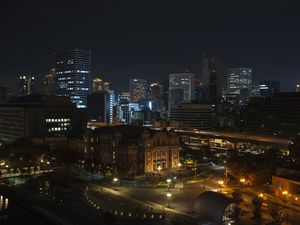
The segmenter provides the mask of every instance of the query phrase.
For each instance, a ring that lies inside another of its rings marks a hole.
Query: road
[[[236,139],[252,141],[259,142],[270,143],[284,145],[289,145],[293,142],[292,141],[286,138],[282,138],[270,136],[266,136],[256,135],[245,134],[229,132],[224,132],[204,131],[196,131],[182,130],[178,130],[179,133],[187,134],[191,133],[189,134],[198,135],[196,134],[210,136],[217,138],[232,138]]]

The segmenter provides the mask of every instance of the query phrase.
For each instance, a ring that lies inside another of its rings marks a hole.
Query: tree
[[[235,189],[232,194],[233,200],[235,204],[233,210],[233,214],[232,214],[234,221],[235,219],[236,224],[239,224],[240,222],[240,218],[241,210],[240,206],[243,200],[242,198],[242,194],[240,190],[239,189]]]
[[[253,216],[253,220],[254,220],[256,225],[258,225],[262,224],[262,214],[261,209],[263,201],[262,198],[258,197],[255,197],[252,201],[253,207],[254,205]]]
[[[300,137],[298,137],[294,139],[292,144],[289,147],[290,156],[294,158],[296,161],[300,163]]]
[[[280,206],[278,203],[272,203],[271,205],[270,203],[269,213],[272,218],[273,221],[270,223],[273,225],[281,225],[288,221],[288,217],[286,213],[284,211]]]

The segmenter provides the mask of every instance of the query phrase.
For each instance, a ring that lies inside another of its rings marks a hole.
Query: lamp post
[[[197,163],[195,159],[194,164],[194,169],[195,171],[194,176],[194,180],[198,179],[197,178]]]
[[[167,180],[167,187],[168,191],[169,191],[171,180],[169,177]]]
[[[180,161],[177,166],[179,167],[179,170],[181,170],[182,163],[181,165]]]
[[[241,178],[240,181],[240,182],[242,185],[242,190],[244,193],[244,185],[246,181],[245,178]]]
[[[172,195],[171,192],[169,192],[166,194],[168,201],[168,208],[170,208],[170,203]]]
[[[161,166],[158,166],[157,170],[159,171],[160,174],[161,168],[162,170]]]
[[[282,191],[283,199],[284,203],[286,203],[286,199],[288,194],[288,191],[284,190],[286,191]]]
[[[118,178],[113,178],[113,181],[115,186],[113,187],[115,187],[114,190],[116,191],[117,190],[117,186]]]
[[[293,212],[293,217],[295,217],[295,212],[296,202],[298,201],[298,197],[295,197],[294,199]]]
[[[219,186],[219,192],[221,192],[221,188],[223,187],[224,183],[224,181],[223,180],[219,180],[218,182]]]

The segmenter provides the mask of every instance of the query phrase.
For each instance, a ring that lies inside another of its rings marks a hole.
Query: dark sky
[[[54,64],[53,52],[76,48],[92,51],[93,63],[93,75],[100,75],[105,79],[112,82],[112,87],[118,90],[127,90],[129,77],[143,77],[154,80],[160,80],[167,77],[169,73],[181,71],[187,69],[197,74],[201,73],[201,56],[204,51],[223,60],[226,67],[245,66],[253,67],[254,73],[254,80],[272,79],[281,81],[283,90],[294,90],[295,83],[300,79],[300,65],[299,61],[300,45],[300,5],[297,1],[279,0],[258,0],[151,0],[135,0],[79,1],[29,1],[6,1],[1,3],[0,14],[0,66],[0,84],[15,81],[20,74],[33,74],[41,78]]]

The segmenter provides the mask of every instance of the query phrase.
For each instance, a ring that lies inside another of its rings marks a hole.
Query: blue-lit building
[[[57,91],[57,95],[62,96],[69,96],[72,102],[76,104],[77,108],[87,108],[87,96],[89,95],[91,88],[91,52],[76,49],[57,53],[55,53],[56,61],[56,75]]]

